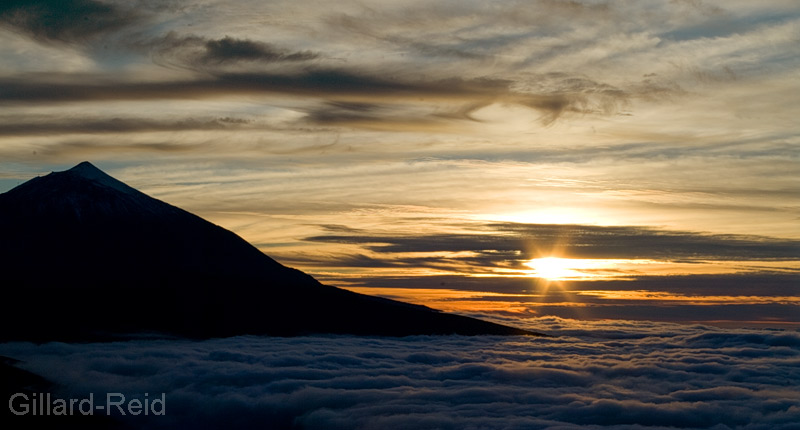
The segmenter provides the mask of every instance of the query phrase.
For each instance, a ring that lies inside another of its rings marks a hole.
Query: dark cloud
[[[488,97],[498,90],[508,89],[505,81],[455,79],[429,82],[407,82],[333,69],[311,69],[299,72],[286,74],[254,73],[223,73],[210,78],[169,82],[122,82],[110,80],[93,80],[91,76],[75,77],[76,81],[65,81],[62,77],[54,76],[52,80],[42,79],[37,81],[23,78],[7,78],[0,81],[0,100],[23,102],[52,102],[114,100],[176,99],[203,97],[217,97],[226,95],[268,93],[278,93],[337,98],[373,99],[378,100],[389,97],[408,98],[428,97],[433,98],[466,99],[477,96]]]
[[[205,43],[206,53],[203,58],[203,61],[209,63],[223,63],[231,61],[304,61],[317,58],[317,55],[308,51],[302,52],[286,52],[278,50],[268,44],[247,40],[238,39],[226,37],[218,40],[210,40]]]
[[[619,226],[611,227],[580,225],[506,223],[488,223],[483,225],[469,225],[476,230],[474,234],[433,234],[394,236],[357,234],[337,234],[308,237],[307,241],[360,245],[374,252],[383,254],[417,252],[454,252],[471,251],[499,261],[515,256],[519,261],[547,255],[554,251],[576,258],[634,259],[699,260],[795,260],[800,250],[800,241],[743,235],[716,235],[690,232],[659,230],[651,228]]]
[[[116,31],[139,21],[141,17],[132,9],[125,9],[113,4],[92,0],[4,0],[0,5],[0,23],[27,34],[37,39],[50,42],[78,42]]]
[[[331,101],[306,110],[307,114],[303,121],[319,126],[339,126],[383,130],[402,130],[425,131],[441,130],[446,131],[452,124],[452,119],[471,120],[467,115],[444,115],[433,112],[429,109],[415,109],[407,104],[344,102],[340,101]]]
[[[213,98],[242,95],[286,94],[311,100],[322,98],[326,102],[309,113],[308,120],[324,124],[346,122],[431,124],[444,118],[474,120],[470,114],[493,103],[510,103],[529,107],[540,112],[539,120],[548,125],[567,112],[579,113],[598,112],[607,114],[613,112],[614,98],[622,100],[627,96],[621,92],[598,92],[573,86],[562,88],[534,88],[518,89],[510,80],[483,78],[407,79],[386,74],[319,67],[266,72],[262,70],[250,71],[241,64],[248,62],[296,62],[314,54],[280,51],[254,42],[231,39],[211,41],[200,38],[176,38],[176,47],[163,48],[166,54],[155,60],[203,70],[203,76],[196,79],[156,82],[119,81],[107,76],[60,76],[12,77],[0,79],[0,103],[32,103]],[[222,48],[209,48],[209,42],[216,46],[239,46],[226,54]],[[441,106],[456,106],[450,113],[438,111]],[[186,49],[186,45],[195,45],[195,49]]]
[[[285,262],[306,267],[341,267],[364,268],[397,268],[420,269],[424,268],[448,271],[456,270],[466,275],[473,273],[485,273],[486,269],[492,267],[508,267],[512,265],[502,261],[503,256],[490,256],[480,255],[472,257],[459,257],[455,258],[439,257],[413,257],[406,256],[397,258],[392,256],[374,257],[358,253],[335,256],[316,256],[290,255],[280,259]],[[515,255],[510,253],[506,258],[513,259]]]
[[[791,430],[800,419],[800,405],[793,389],[800,381],[800,333],[795,331],[733,330],[643,322],[607,321],[590,324],[550,317],[529,320],[530,327],[557,335],[553,338],[425,336],[398,339],[333,336],[286,338],[243,337],[202,341],[136,340],[102,344],[0,344],[0,353],[23,361],[19,365],[60,385],[60,395],[83,396],[119,392],[129,397],[166,393],[166,416],[124,416],[124,422],[134,428],[304,428],[532,429],[601,428],[612,430],[726,428]]]
[[[262,63],[301,62],[316,59],[319,55],[310,51],[291,51],[279,48],[267,43],[245,39],[238,39],[227,36],[220,39],[211,39],[194,35],[179,35],[171,31],[164,37],[140,44],[136,48],[149,51],[158,64],[204,70],[212,70],[226,66],[235,66],[250,63]]]
[[[618,280],[601,280],[581,281],[571,280],[559,281],[564,290],[573,293],[595,290],[602,290],[622,292],[631,291],[655,291],[672,293],[688,297],[699,296],[752,296],[756,290],[759,297],[791,297],[797,295],[800,289],[800,274],[771,273],[757,274],[645,276],[636,276],[635,281],[625,282]],[[357,286],[395,288],[452,288],[463,292],[478,291],[512,294],[541,290],[548,282],[535,278],[522,276],[516,277],[489,278],[452,275],[439,275],[422,277],[404,276],[385,276],[352,280]],[[502,296],[499,300],[510,301],[515,299]],[[544,298],[529,298],[524,300],[544,300]]]
[[[313,123],[324,124],[334,124],[364,122],[379,121],[382,116],[386,115],[388,108],[379,104],[352,102],[332,101],[320,106],[316,109],[309,112],[307,119]]]
[[[450,275],[416,277],[410,276],[374,276],[370,278],[339,278],[329,273],[320,279],[324,282],[334,284],[346,282],[352,287],[370,287],[369,293],[396,300],[418,300],[422,296],[426,297],[424,303],[429,307],[464,311],[471,310],[471,315],[480,318],[494,318],[505,315],[516,318],[523,316],[554,316],[587,320],[622,319],[698,323],[736,327],[751,326],[770,327],[797,326],[800,322],[797,301],[790,298],[797,297],[800,283],[800,275],[776,274],[637,276],[628,280],[569,280],[554,282],[532,277],[473,277],[467,269],[462,276]],[[447,268],[430,265],[438,270]],[[513,325],[513,319],[503,323]]]
[[[0,136],[29,135],[93,134],[100,133],[127,133],[161,131],[202,130],[214,130],[245,126],[251,122],[247,119],[227,117],[203,120],[195,119],[172,121],[167,121],[152,119],[117,118],[103,119],[90,119],[92,118],[66,120],[62,119],[51,119],[29,122],[16,118],[6,118],[0,117]]]

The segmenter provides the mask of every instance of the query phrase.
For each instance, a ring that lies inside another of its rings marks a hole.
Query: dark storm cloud
[[[78,42],[116,31],[139,21],[141,17],[132,9],[124,9],[109,3],[91,0],[4,0],[0,5],[0,23],[27,34],[39,40],[51,42]]]
[[[334,336],[330,337],[272,338],[244,337],[201,341],[134,341],[99,344],[0,344],[0,353],[22,360],[22,366],[61,385],[63,393],[78,395],[120,392],[132,397],[165,392],[167,415],[124,418],[134,428],[324,428],[521,429],[605,428],[610,430],[715,428],[790,429],[800,420],[800,403],[793,388],[800,382],[800,332],[786,331],[727,330],[653,323],[603,322],[590,326],[556,318],[531,319],[531,326],[557,336],[552,338],[427,336],[396,339]]]
[[[394,236],[354,234],[335,234],[307,237],[307,241],[360,245],[369,250],[383,254],[417,252],[456,252],[471,251],[499,261],[515,256],[520,260],[546,256],[554,251],[576,258],[637,259],[665,259],[675,261],[688,260],[795,260],[800,250],[800,241],[741,235],[715,235],[692,232],[670,231],[641,227],[611,227],[578,225],[506,223],[489,223],[470,227],[476,229],[475,234],[434,234]]]

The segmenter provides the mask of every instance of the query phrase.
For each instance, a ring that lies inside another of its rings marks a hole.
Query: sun
[[[527,276],[540,278],[552,281],[561,281],[616,280],[625,280],[647,271],[654,274],[663,273],[665,265],[672,264],[667,262],[648,259],[598,259],[566,258],[549,256],[526,261],[522,263],[534,270],[523,271]]]
[[[530,260],[524,264],[533,269],[532,276],[543,278],[550,280],[558,280],[582,275],[576,266],[578,266],[573,259],[554,257],[545,257]]]

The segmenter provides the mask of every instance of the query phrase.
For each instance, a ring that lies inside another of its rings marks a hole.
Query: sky
[[[105,404],[106,393],[121,393],[127,401],[164,397],[164,415],[115,416],[132,429],[205,428],[247,429],[251,428],[354,429],[408,428],[423,429],[520,429],[655,430],[696,429],[793,430],[800,421],[800,400],[795,383],[800,377],[800,333],[793,331],[723,329],[662,323],[624,323],[609,321],[587,324],[555,318],[542,318],[538,324],[557,336],[547,338],[475,336],[425,336],[397,338],[338,336],[314,336],[291,338],[237,337],[202,341],[146,340],[100,343],[9,343],[0,345],[0,352],[21,360],[18,365],[59,385],[50,398],[85,399],[93,392],[95,407]]]
[[[168,0],[11,0],[0,5],[0,191],[36,176],[67,169],[85,159],[135,188],[234,231],[280,262],[306,271],[325,283],[456,312],[521,318],[638,319],[742,325],[800,326],[800,98],[800,8],[796,1],[449,1],[375,0],[335,2],[230,0],[184,2]]]

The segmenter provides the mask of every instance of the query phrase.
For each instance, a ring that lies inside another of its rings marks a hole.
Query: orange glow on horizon
[[[387,298],[430,307],[444,312],[465,313],[499,314],[525,316],[548,315],[547,308],[569,308],[578,315],[591,316],[586,310],[603,302],[614,303],[626,302],[628,306],[647,302],[654,307],[663,306],[670,307],[680,305],[703,307],[708,306],[735,305],[800,305],[800,298],[791,296],[734,296],[712,295],[687,295],[665,291],[633,290],[622,291],[602,290],[567,291],[560,288],[554,296],[547,289],[525,293],[503,293],[430,288],[371,287],[347,287],[346,289],[360,293]],[[769,322],[797,326],[796,322],[775,319]],[[754,321],[753,323],[762,324],[766,321]],[[553,282],[554,286],[561,282]]]

